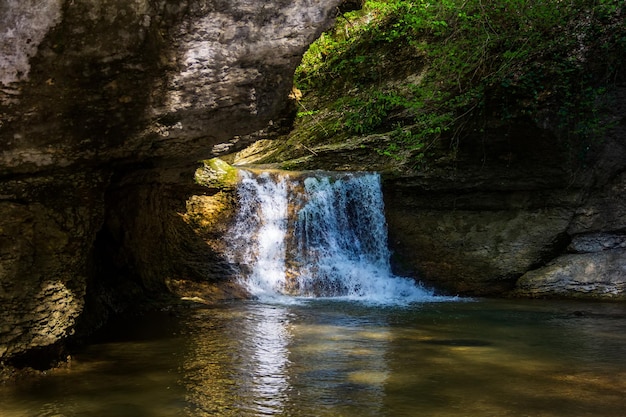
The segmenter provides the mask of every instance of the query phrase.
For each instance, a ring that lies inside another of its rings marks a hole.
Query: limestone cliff
[[[134,293],[165,288],[165,279],[188,275],[190,262],[166,262],[163,257],[188,252],[167,250],[184,227],[170,227],[171,218],[197,188],[192,180],[196,161],[244,146],[245,135],[268,126],[280,127],[280,116],[285,113],[294,70],[307,46],[332,22],[340,0],[307,1],[133,0],[8,0],[0,3],[0,306],[0,362],[38,347],[53,346],[73,332],[87,299],[91,306],[91,320],[101,320],[104,311],[128,302]],[[211,252],[199,239],[190,252]]]

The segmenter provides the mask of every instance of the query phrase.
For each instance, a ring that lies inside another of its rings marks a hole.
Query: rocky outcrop
[[[515,138],[497,138],[497,130],[479,144],[466,137],[452,169],[444,160],[413,176],[389,179],[386,184],[389,233],[398,272],[418,277],[430,284],[451,293],[479,295],[509,295],[521,297],[607,299],[624,299],[626,259],[624,255],[624,167],[626,149],[618,138],[626,134],[621,125],[616,127],[585,166],[582,160],[568,158],[568,150],[547,130],[533,130],[521,125]],[[472,149],[480,149],[480,157]]]
[[[622,171],[601,186],[592,190],[587,200],[577,208],[566,232],[571,237],[571,241],[562,255],[552,260],[545,266],[527,273],[519,279],[514,294],[520,296],[541,297],[558,296],[565,297],[622,300],[626,299],[626,239],[625,208],[626,174]],[[626,152],[608,144],[607,155],[601,160],[605,163],[610,162],[615,157],[626,157]]]
[[[576,176],[568,165],[568,160],[558,140],[548,131],[521,125],[512,134],[504,135],[499,129],[488,132],[486,137],[478,138],[465,137],[454,160],[439,160],[412,176],[387,180],[387,205],[390,240],[399,272],[417,276],[428,283],[451,293],[478,295],[501,295],[513,289],[518,278],[528,271],[540,266],[564,250],[569,242],[567,230],[577,208],[583,202],[587,180],[586,176]]]
[[[190,253],[175,246],[187,223],[177,213],[185,213],[184,203],[191,195],[215,192],[199,191],[193,180],[196,161],[244,146],[247,135],[270,124],[276,129],[286,111],[293,72],[307,46],[331,23],[340,0],[259,2],[246,0],[127,1],[115,0],[10,0],[0,5],[0,305],[0,361],[37,347],[52,345],[73,332],[87,299],[93,321],[102,315],[98,312],[124,303],[124,295],[166,288],[165,277],[185,278],[195,273]],[[190,244],[192,253],[209,251],[199,237]],[[200,196],[188,204],[198,204]],[[154,272],[168,263],[170,267]]]
[[[156,172],[150,169],[141,176],[137,173],[109,190],[106,196],[107,215],[102,228],[96,236],[94,262],[90,286],[92,299],[85,316],[96,319],[106,317],[106,311],[92,310],[105,307],[114,311],[121,311],[138,298],[148,296],[156,298],[172,293],[180,297],[206,298],[206,302],[244,295],[228,282],[233,270],[225,257],[225,244],[223,237],[231,222],[234,211],[236,174],[229,173],[227,179],[207,162],[193,175],[179,179],[177,175],[167,175],[167,170]]]
[[[531,271],[523,275],[517,283],[517,287],[514,293],[519,296],[526,296],[538,298],[547,297],[585,298],[621,300],[626,300],[626,251],[622,249],[579,255],[570,254],[561,256],[540,269]]]

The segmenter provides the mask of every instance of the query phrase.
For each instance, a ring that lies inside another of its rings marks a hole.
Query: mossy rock
[[[238,174],[237,169],[219,158],[215,158],[203,161],[202,160],[203,166],[196,170],[194,178],[196,183],[210,188],[225,189],[230,189],[236,187],[238,180]]]

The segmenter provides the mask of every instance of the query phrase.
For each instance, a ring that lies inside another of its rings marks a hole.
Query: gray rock
[[[567,248],[569,252],[576,253],[590,253],[619,248],[626,248],[626,235],[611,233],[594,233],[590,234],[578,235],[572,238],[572,241]]]
[[[525,273],[518,281],[513,295],[536,298],[547,297],[585,298],[620,300],[626,300],[626,249],[614,249],[595,253],[565,255],[557,258],[545,267]]]

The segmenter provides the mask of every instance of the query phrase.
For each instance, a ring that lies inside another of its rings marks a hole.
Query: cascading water
[[[283,172],[264,172],[259,174],[241,169],[238,189],[239,209],[234,226],[227,239],[232,248],[231,261],[239,266],[240,279],[252,294],[262,298],[284,295],[307,297],[339,297],[379,303],[402,303],[439,299],[412,280],[395,276],[391,272],[383,201],[379,175],[374,173],[311,173],[294,175]]]
[[[265,294],[270,295],[283,292],[285,284],[285,238],[288,221],[288,198],[286,177],[276,175],[266,172],[257,176],[248,171],[239,171],[240,179],[237,192],[239,205],[234,227],[226,238],[232,247],[231,258],[238,265],[242,281],[252,294],[259,295]]]

